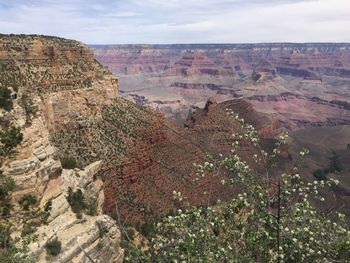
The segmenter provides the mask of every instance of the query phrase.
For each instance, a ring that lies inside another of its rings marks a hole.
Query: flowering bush
[[[168,216],[155,225],[156,232],[152,239],[150,249],[142,252],[142,257],[134,249],[133,254],[126,254],[125,262],[302,262],[347,262],[350,258],[350,232],[345,220],[345,215],[338,214],[336,220],[331,221],[329,215],[325,215],[317,211],[313,206],[313,201],[323,202],[324,198],[319,193],[319,189],[335,185],[340,182],[331,179],[306,183],[301,177],[299,173],[304,156],[308,154],[306,148],[300,152],[298,160],[289,172],[276,177],[270,176],[271,170],[275,167],[282,148],[288,138],[287,134],[280,136],[276,143],[276,147],[269,153],[260,147],[260,140],[254,128],[233,112],[228,110],[228,114],[240,123],[243,133],[235,135],[230,156],[222,156],[214,162],[206,162],[202,165],[197,165],[199,178],[206,176],[215,176],[220,171],[225,171],[229,176],[229,181],[222,180],[221,184],[242,184],[243,192],[229,202],[219,204],[212,206],[179,209],[175,216]],[[237,151],[243,139],[249,141],[258,150],[252,157],[258,167],[264,167],[263,172],[259,169],[254,169],[241,159]],[[178,192],[174,192],[174,198],[181,201],[185,198]]]

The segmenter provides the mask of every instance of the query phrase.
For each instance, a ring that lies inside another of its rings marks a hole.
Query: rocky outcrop
[[[95,262],[122,262],[123,256],[123,251],[120,247],[120,232],[114,220],[108,216],[100,214],[102,205],[104,200],[103,187],[103,182],[99,179],[95,180],[94,177],[100,168],[102,162],[97,162],[88,166],[83,170],[63,170],[62,174],[59,178],[50,181],[47,188],[42,197],[40,206],[44,206],[49,200],[52,204],[50,214],[46,225],[38,227],[36,233],[38,240],[30,245],[32,255],[38,259],[38,262],[47,262],[47,258],[45,246],[51,240],[56,239],[60,241],[63,249],[58,256],[50,258],[49,261],[54,262]],[[97,215],[90,216],[86,215],[79,219],[76,214],[72,211],[66,197],[68,193],[69,186],[74,191],[81,189],[86,200],[92,200],[97,206]]]
[[[118,82],[100,64],[96,62],[91,51],[80,42],[45,36],[0,35],[0,56],[1,78],[0,88],[7,87],[17,92],[13,100],[13,110],[7,111],[0,109],[1,130],[11,126],[18,126],[23,134],[23,141],[8,158],[1,163],[3,174],[14,179],[16,186],[12,199],[14,214],[23,214],[18,201],[25,196],[32,196],[36,201],[32,211],[43,211],[50,202],[50,214],[44,224],[36,222],[34,234],[38,236],[36,241],[30,244],[30,254],[40,262],[92,262],[123,262],[123,251],[120,247],[120,233],[116,222],[110,217],[101,213],[104,200],[103,182],[97,175],[101,167],[101,162],[95,162],[81,170],[66,170],[61,167],[59,145],[54,143],[53,138],[56,133],[72,131],[87,127],[102,118],[101,109],[112,104],[118,93]],[[94,211],[91,215],[83,214],[79,220],[67,201],[68,188],[74,190],[81,189],[86,200],[94,200]],[[59,256],[51,257],[47,255],[46,244],[57,237],[62,246]],[[32,234],[25,231],[25,227],[30,221],[26,216],[9,218],[22,235]]]
[[[165,72],[165,76],[178,76],[180,75],[186,77],[199,75],[208,75],[214,77],[229,75],[235,74],[230,66],[225,67],[220,65],[216,65],[213,61],[204,56],[199,53],[193,52],[189,52],[189,54],[184,55],[180,60],[176,61],[172,67],[168,68]]]
[[[276,115],[276,119],[280,122],[280,125],[292,130],[303,128],[316,127],[324,127],[342,125],[350,125],[350,118],[349,103],[345,101],[324,100],[318,97],[310,97],[288,92],[285,92],[278,95],[257,95],[249,97],[248,99],[254,106],[258,110],[263,111],[267,111]]]
[[[315,73],[308,70],[291,67],[287,67],[279,66],[276,69],[278,74],[287,75],[304,79],[305,80],[318,80],[322,81],[322,78]]]

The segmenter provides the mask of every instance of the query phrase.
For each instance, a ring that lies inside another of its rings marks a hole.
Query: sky
[[[247,43],[270,42],[350,42],[350,0],[114,0],[0,0],[0,33],[16,33],[53,35],[82,41],[88,44],[163,44],[186,43]]]

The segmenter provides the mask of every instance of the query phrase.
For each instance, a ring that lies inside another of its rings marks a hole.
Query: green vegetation
[[[8,111],[12,110],[13,105],[12,102],[11,97],[10,99],[11,92],[8,88],[4,87],[0,87],[0,108],[2,108]]]
[[[49,212],[52,210],[52,200],[50,200],[46,202],[44,207],[44,211]]]
[[[37,108],[34,104],[34,103],[31,98],[27,93],[24,93],[21,97],[19,101],[19,103],[24,110],[25,110],[26,114],[26,123],[29,124],[31,123],[31,117],[36,115],[37,110]]]
[[[90,125],[83,129],[77,129],[66,132],[59,132],[52,136],[52,141],[58,150],[60,156],[73,156],[79,166],[85,166],[91,163],[102,159],[107,161],[108,163],[118,165],[127,151],[130,140],[136,143],[138,130],[148,126],[154,121],[156,121],[157,116],[152,116],[146,109],[136,107],[133,103],[121,98],[116,98],[112,105],[102,108],[102,120],[96,121],[86,120]],[[91,134],[90,141],[84,139],[87,134]]]
[[[125,262],[347,262],[350,257],[350,231],[343,214],[327,215],[318,212],[313,205],[314,199],[324,203],[324,198],[320,194],[319,189],[331,187],[338,184],[337,180],[327,180],[308,182],[304,181],[299,173],[308,150],[302,150],[291,169],[279,176],[272,176],[278,160],[281,149],[285,143],[286,136],[281,136],[278,141],[274,150],[267,152],[260,146],[260,140],[254,128],[247,124],[234,113],[230,111],[227,113],[241,124],[243,134],[233,134],[234,141],[230,154],[226,156],[212,157],[202,165],[197,165],[198,171],[198,180],[204,177],[209,177],[213,180],[217,179],[218,172],[225,172],[229,178],[220,182],[225,186],[239,185],[242,190],[240,194],[228,202],[200,207],[188,207],[182,194],[174,191],[174,199],[184,203],[175,215],[166,217],[156,224],[154,234],[149,237],[148,250],[131,242],[125,256]],[[252,155],[256,167],[264,167],[264,172],[257,171],[239,156],[238,149],[242,143],[246,145],[247,141],[256,148],[256,154]]]
[[[77,162],[74,157],[69,156],[65,156],[61,158],[60,159],[61,163],[63,168],[66,169],[73,169],[77,167]]]
[[[52,240],[48,242],[47,242],[46,246],[45,246],[47,254],[51,256],[57,256],[61,251],[61,241],[60,241],[56,238]]]
[[[341,172],[342,170],[341,164],[340,164],[338,156],[336,153],[333,153],[333,155],[331,158],[331,162],[328,168],[322,169],[316,169],[318,170],[314,171],[313,176],[318,180],[327,180],[328,177],[326,176],[330,173]]]
[[[6,201],[6,200],[8,197],[10,192],[12,192],[15,188],[15,183],[13,179],[8,177],[1,179],[0,186],[0,201]]]
[[[331,163],[329,168],[329,172],[332,173],[337,172],[341,172],[343,168],[342,167],[339,161],[339,159],[338,155],[334,152],[332,157],[331,158]]]
[[[0,263],[32,263],[32,261],[28,254],[28,245],[32,238],[23,238],[21,239],[17,238],[15,239],[11,238],[11,234],[14,230],[12,225],[8,220],[11,215],[10,212],[11,207],[10,198],[11,193],[15,188],[15,184],[12,178],[1,178],[0,183],[0,207],[1,211],[0,226]],[[24,231],[31,232],[33,231],[28,228],[30,227],[25,227]]]
[[[69,186],[68,190],[68,194],[66,197],[67,200],[70,205],[73,212],[76,213],[78,218],[81,218],[82,211],[83,213],[87,207],[82,191],[79,189],[78,189],[74,192]]]
[[[13,149],[22,142],[23,138],[23,134],[21,133],[20,129],[15,127],[12,127],[6,131],[0,131],[0,141],[1,145],[0,146],[0,155],[6,156],[10,154]]]
[[[90,200],[86,202],[86,214],[91,215],[89,216],[93,216],[97,214],[97,204],[96,200]]]
[[[7,247],[9,243],[10,245],[11,239],[10,235],[11,233],[11,226],[8,224],[0,224],[0,248],[5,249],[3,248]]]
[[[66,197],[67,200],[70,205],[73,212],[76,213],[78,219],[82,218],[82,213],[85,213],[92,216],[97,214],[97,205],[96,200],[86,200],[81,189],[76,189],[78,190],[74,191],[69,186],[68,190],[68,194]]]
[[[36,197],[30,194],[27,194],[25,195],[20,199],[18,203],[20,204],[23,210],[28,211],[31,206],[35,205],[37,201]]]
[[[313,176],[318,180],[327,180],[328,169],[316,169],[318,170],[314,171]]]
[[[35,226],[31,224],[25,223],[22,230],[21,235],[23,237],[29,235],[30,235],[36,232],[36,228]]]
[[[10,200],[10,196],[11,192],[15,189],[16,186],[14,181],[12,178],[6,177],[0,179],[0,215],[5,218],[7,218],[10,214],[10,210],[12,206]]]

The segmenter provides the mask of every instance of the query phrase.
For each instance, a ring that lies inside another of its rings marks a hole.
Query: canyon
[[[241,116],[253,122],[263,137],[269,140],[279,133],[279,127],[275,120],[264,114],[256,112],[247,101],[239,100],[229,101],[224,104],[218,103],[213,99],[208,100],[204,109],[193,113],[185,128],[177,126],[162,113],[143,107],[119,97],[120,86],[118,80],[95,60],[92,51],[80,42],[53,37],[30,35],[0,35],[0,47],[1,89],[10,91],[11,108],[0,108],[0,119],[1,131],[8,131],[12,127],[20,128],[23,140],[10,155],[1,156],[1,173],[3,177],[13,179],[15,186],[11,196],[11,208],[6,222],[15,226],[14,237],[28,237],[35,233],[37,239],[29,245],[30,254],[40,262],[90,262],[91,258],[102,261],[122,262],[124,252],[120,242],[124,223],[133,225],[149,223],[177,209],[178,203],[173,198],[173,191],[181,192],[188,197],[189,205],[200,205],[207,201],[227,200],[240,190],[225,187],[219,182],[227,175],[221,174],[214,178],[209,177],[197,182],[195,163],[203,163],[209,154],[229,153],[233,139],[231,134],[239,129],[237,121],[226,117],[226,107],[239,112]],[[254,150],[249,142],[242,140],[241,153],[248,162]],[[58,255],[47,255],[47,245],[58,241],[61,249]],[[28,213],[48,215],[42,221],[29,217]],[[78,211],[71,199],[82,197]],[[30,207],[22,208],[23,200],[31,200]],[[212,188],[212,195],[208,198],[205,193]]]
[[[115,75],[120,79],[122,96],[141,105],[159,110],[182,126],[189,111],[204,106],[208,97],[213,97],[219,102],[240,98],[248,100],[253,104],[256,110],[274,115],[288,130],[295,130],[308,127],[331,126],[342,124],[348,125],[350,121],[349,105],[350,101],[350,44],[334,43],[310,43],[304,44],[282,43],[273,43],[269,44],[216,44],[160,45],[101,45],[91,46],[97,59]]]
[[[181,192],[190,206],[228,200],[241,191],[240,185],[224,186],[220,181],[229,179],[224,172],[197,180],[196,164],[230,153],[234,134],[242,131],[238,121],[227,116],[227,109],[232,110],[255,127],[261,137],[264,149],[268,151],[276,142],[276,137],[286,130],[291,131],[288,145],[283,149],[280,161],[282,169],[298,155],[300,148],[307,146],[311,153],[304,170],[306,181],[314,180],[312,172],[326,167],[335,153],[343,167],[343,171],[330,175],[342,181],[338,188],[326,193],[331,200],[318,208],[325,210],[339,209],[350,217],[348,205],[350,184],[348,177],[350,122],[349,90],[350,44],[328,44],[214,45],[136,46],[88,47],[80,42],[53,37],[32,35],[0,35],[0,88],[11,91],[11,108],[0,108],[0,131],[7,131],[14,126],[21,129],[23,140],[10,155],[0,156],[1,176],[13,179],[16,186],[11,194],[10,219],[0,219],[15,226],[14,237],[36,234],[37,238],[29,246],[30,255],[42,262],[122,262],[124,255],[122,239],[125,224],[135,227],[150,224],[163,216],[174,213],[180,205],[174,198],[174,192]],[[249,140],[242,138],[239,142],[239,156],[257,171],[265,167],[255,167],[251,157],[258,152]],[[36,213],[49,212],[43,223],[33,220],[21,205],[21,200],[30,196],[34,201],[29,212]],[[63,244],[59,255],[47,255],[46,246],[56,239]],[[84,208],[79,213],[71,198],[79,196],[84,200]]]

